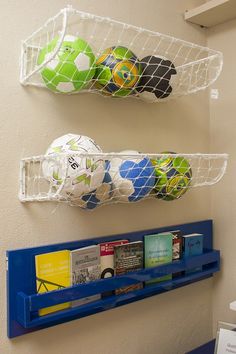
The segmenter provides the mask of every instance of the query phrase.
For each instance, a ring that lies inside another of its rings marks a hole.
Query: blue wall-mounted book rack
[[[220,269],[220,252],[212,249],[212,220],[203,221],[147,230],[84,240],[37,247],[24,249],[7,251],[8,266],[7,275],[8,324],[8,337],[11,338],[69,321],[110,309],[168,291],[207,278]],[[111,278],[103,279],[92,282],[41,294],[36,294],[35,265],[35,255],[67,249],[72,250],[78,248],[109,241],[126,238],[132,241],[142,240],[144,235],[152,233],[162,232],[175,229],[179,229],[185,234],[193,233],[195,232],[204,234],[204,254],[191,257],[153,268],[144,269],[124,275]],[[43,316],[38,316],[38,310],[42,308],[78,299],[99,293],[103,293],[114,289],[149,280],[166,274],[184,272],[181,276],[176,277],[171,280],[153,284],[138,290],[117,296],[113,295],[81,306],[67,309]],[[184,273],[185,271],[202,265],[202,270],[192,273]]]

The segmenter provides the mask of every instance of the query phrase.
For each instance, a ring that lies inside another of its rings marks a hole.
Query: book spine
[[[171,232],[173,236],[173,259],[172,257],[173,262],[177,261],[181,259],[182,259],[183,253],[183,240],[182,233],[179,229],[178,231],[175,231]],[[172,274],[173,278],[175,278],[179,276],[183,275],[183,272],[177,272]]]

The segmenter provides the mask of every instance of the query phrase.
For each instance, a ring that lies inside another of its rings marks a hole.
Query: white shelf
[[[206,27],[211,27],[216,25],[227,21],[236,18],[236,0],[211,0],[200,6],[190,10],[186,10],[184,17],[186,21]]]

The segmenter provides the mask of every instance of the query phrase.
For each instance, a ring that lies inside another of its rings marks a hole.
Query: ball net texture
[[[212,185],[220,181],[225,172],[227,164],[227,154],[176,154],[172,153],[158,154],[136,154],[127,152],[126,154],[117,153],[83,154],[55,154],[26,158],[21,160],[20,171],[20,190],[19,197],[22,202],[31,201],[56,201],[65,202],[86,209],[94,209],[102,205],[121,202],[132,203],[138,202],[148,198],[153,198],[164,201],[172,201],[183,197],[192,188]]]
[[[131,97],[138,98],[152,102],[164,101],[170,98],[195,92],[204,89],[214,82],[221,72],[223,60],[220,52],[203,47],[169,36],[109,19],[86,13],[67,7],[51,18],[40,28],[22,42],[21,63],[21,71],[20,80],[22,84],[46,87],[56,93],[67,93],[72,94],[84,92],[99,93],[105,97],[120,97],[124,98]]]

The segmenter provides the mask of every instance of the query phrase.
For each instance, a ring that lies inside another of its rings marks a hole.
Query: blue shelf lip
[[[220,252],[216,250],[205,252],[204,254],[162,265],[155,267],[128,273],[128,274],[95,281],[85,284],[81,284],[74,286],[41,294],[34,294],[28,296],[22,292],[18,293],[18,297],[22,297],[26,300],[23,303],[28,311],[36,311],[42,308],[55,305],[69,301],[77,300],[89,296],[102,293],[108,291],[114,290],[121,287],[128,286],[136,283],[143,282],[172,273],[175,273],[188,270],[197,267],[215,262],[219,262],[220,258]]]
[[[74,308],[69,309],[51,314],[31,319],[29,315],[30,297],[25,296],[22,292],[18,294],[18,304],[24,305],[19,313],[18,320],[23,327],[28,328],[33,328],[47,324],[56,320],[66,320],[67,317],[76,316],[82,317],[87,316],[90,311],[94,313],[107,310],[131,302],[139,300],[158,294],[172,290],[191,283],[194,281],[203,279],[220,270],[219,265],[216,265],[207,270],[194,273],[193,274],[169,281],[162,282],[125,294],[117,296],[110,296],[110,297],[95,301],[91,303]]]
[[[95,281],[88,284],[82,284],[67,288],[42,294],[27,295],[22,292],[17,293],[18,320],[21,325],[26,328],[32,328],[52,321],[69,317],[73,315],[79,315],[89,311],[103,310],[117,306],[123,302],[137,300],[141,297],[143,298],[149,296],[153,293],[168,291],[185,284],[210,275],[219,270],[220,264],[220,252],[216,250],[211,251],[206,251],[203,255],[195,256],[168,264],[152,268],[142,270],[135,272],[131,272],[126,275]],[[35,319],[31,319],[31,313],[45,307],[56,305],[64,302],[68,302],[107,291],[113,290],[120,287],[134,284],[142,281],[146,281],[168,274],[187,270],[199,266],[208,265],[208,269],[186,274],[180,277],[167,281],[161,282],[147,286],[140,290],[117,296],[113,296],[96,301],[92,303],[47,315]]]
[[[7,289],[8,337],[12,338],[53,326],[69,321],[92,315],[110,309],[121,306],[156,295],[179,288],[210,277],[220,269],[220,252],[213,249],[213,224],[212,219],[194,222],[120,234],[93,238],[82,240],[35,247],[7,251],[8,262],[7,279]],[[135,241],[142,240],[145,235],[179,229],[185,234],[197,232],[204,234],[204,254],[191,257],[153,268],[144,269],[124,275],[100,280],[63,289],[36,295],[35,266],[35,255],[49,252],[53,252],[66,249],[70,250],[95,244],[121,239],[127,239],[130,241]],[[85,297],[109,291],[126,286],[160,277],[167,274],[181,272],[181,276],[175,277],[171,280],[151,284],[139,290],[133,291],[117,296],[113,295],[78,307],[73,307],[43,316],[38,316],[38,309],[76,300]],[[200,270],[193,273],[186,272],[186,270],[200,267]]]

